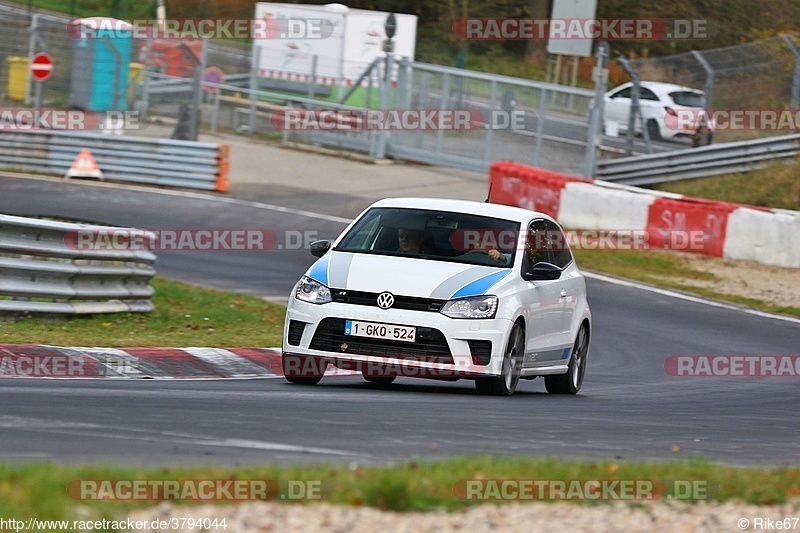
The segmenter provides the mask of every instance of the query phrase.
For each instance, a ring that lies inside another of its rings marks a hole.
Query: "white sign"
[[[579,19],[594,19],[596,15],[596,8],[597,0],[553,0],[550,29],[550,38],[547,45],[547,51],[552,54],[587,57],[592,55],[593,39],[567,38],[553,38],[554,27],[553,20],[565,21]]]

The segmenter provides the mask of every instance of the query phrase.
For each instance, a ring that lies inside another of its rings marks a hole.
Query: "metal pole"
[[[390,48],[387,52],[384,77],[381,93],[381,109],[385,112],[391,108],[391,92],[392,74],[394,63],[394,57]],[[389,131],[380,131],[378,134],[378,141],[376,151],[376,159],[384,159],[386,155],[386,150],[389,140]]]
[[[36,81],[35,92],[35,121],[34,119],[35,128],[39,129],[39,121],[41,113],[42,107],[42,81]]]
[[[795,57],[795,66],[793,76],[791,91],[790,110],[796,110],[798,106],[798,100],[800,100],[800,50],[789,35],[783,35],[781,36]]]
[[[496,105],[496,96],[497,84],[496,80],[492,80],[490,88],[490,96],[488,110],[488,118],[491,122],[489,125],[486,137],[483,157],[483,161],[486,162],[490,161],[491,153],[493,145],[494,127],[494,112]],[[511,121],[511,117],[509,116],[509,121]]]
[[[318,57],[316,54],[312,56],[312,58],[310,77],[308,89],[308,99],[315,99],[315,87],[316,81],[317,63]]]
[[[447,110],[449,107],[450,79],[449,73],[445,72],[444,74],[442,94],[440,102],[440,110]],[[442,152],[443,145],[444,129],[439,128],[436,133],[436,137],[435,150],[437,154]]]
[[[711,104],[713,91],[713,79],[714,73],[713,69],[700,52],[693,50],[691,53],[703,68],[706,74],[705,95],[705,109],[708,110]]]
[[[145,46],[145,54],[143,70],[143,87],[141,95],[141,102],[139,111],[142,115],[143,120],[147,119],[149,111],[149,84],[150,78],[149,74],[150,62],[150,58],[152,51],[152,37],[148,37]]]
[[[30,71],[30,69],[35,52],[35,48],[37,40],[38,24],[38,14],[34,14],[31,19],[31,25],[29,31],[28,62],[28,67],[26,71],[25,105],[30,105],[31,103],[32,77]]]
[[[631,107],[628,120],[628,125],[626,135],[625,151],[626,155],[632,155],[633,151],[633,139],[635,128],[636,119],[639,118],[642,129],[642,134],[645,141],[646,149],[647,153],[652,153],[651,143],[649,133],[643,119],[639,103],[640,81],[638,74],[632,67],[629,60],[623,57],[618,57],[617,61],[630,76],[633,83],[631,94]]]
[[[251,67],[250,80],[249,84],[250,94],[250,110],[248,118],[248,134],[251,135],[254,133],[255,125],[255,118],[257,97],[258,85],[258,78],[260,66],[260,57],[261,49],[257,47],[254,49],[253,60]]]
[[[604,94],[606,90],[606,79],[605,68],[610,49],[608,43],[604,41],[599,41],[596,51],[595,87],[594,104],[590,113],[590,118],[587,136],[587,143],[584,164],[583,175],[586,177],[593,177],[595,170],[596,154],[599,137],[599,128],[601,119]]]
[[[572,70],[571,76],[572,76],[570,84],[573,88],[577,86],[577,79],[579,63],[579,56],[573,57]],[[570,93],[569,98],[569,102],[568,106],[570,110],[574,108],[574,94]]]
[[[547,102],[547,90],[544,88],[540,88],[540,96],[539,109],[537,117],[537,124],[535,145],[534,152],[534,166],[539,166],[541,161],[541,156],[543,141],[543,134]]]
[[[217,88],[216,92],[215,90],[214,106],[211,123],[211,135],[215,136],[217,132],[217,128],[219,112],[220,102],[221,89]]]

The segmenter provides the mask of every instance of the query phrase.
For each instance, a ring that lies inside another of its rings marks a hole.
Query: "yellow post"
[[[27,57],[10,56],[6,58],[6,67],[8,74],[8,84],[7,91],[9,100],[20,101],[24,101],[27,84],[28,61]]]

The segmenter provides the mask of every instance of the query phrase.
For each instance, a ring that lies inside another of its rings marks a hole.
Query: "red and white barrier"
[[[800,212],[754,207],[618,185],[603,181],[576,177],[508,161],[493,163],[490,169],[491,202],[521,207],[542,212],[554,217],[568,229],[647,231],[649,248],[677,248],[687,251],[732,259],[745,259],[779,266],[800,268]],[[692,245],[675,246],[687,235],[691,235]]]

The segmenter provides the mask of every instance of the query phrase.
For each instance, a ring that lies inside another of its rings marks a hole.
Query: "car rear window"
[[[372,208],[363,215],[335,247],[336,251],[407,257],[508,268],[513,265],[520,229],[518,222],[466,213],[421,209],[399,208]],[[402,248],[399,242],[399,235],[413,233],[420,244],[419,249],[411,252]],[[487,253],[493,249],[499,251],[504,257],[500,260],[494,259]]]
[[[685,91],[677,91],[669,94],[675,104],[688,107],[704,108],[704,93]]]

